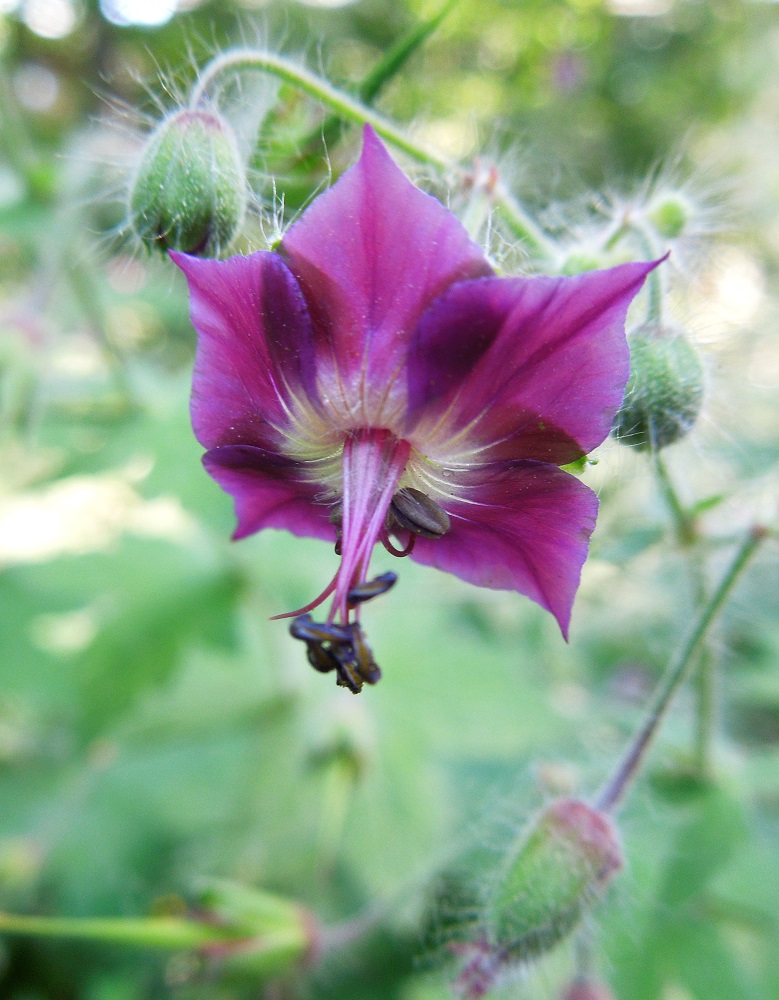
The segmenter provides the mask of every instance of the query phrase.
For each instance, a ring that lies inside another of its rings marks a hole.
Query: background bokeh
[[[694,609],[687,565],[647,459],[608,441],[584,476],[602,495],[602,512],[566,646],[549,616],[516,595],[486,592],[404,562],[398,587],[369,611],[371,638],[386,676],[356,699],[307,667],[300,646],[269,615],[304,604],[331,577],[337,559],[326,545],[271,531],[233,546],[230,502],[204,474],[187,419],[193,340],[182,277],[123,238],[125,183],[145,125],[175,101],[209,55],[230,44],[267,43],[352,86],[394,41],[437,6],[417,0],[345,2],[0,0],[0,911],[68,916],[143,915],[189,900],[201,879],[218,876],[276,890],[336,924],[379,902],[387,911],[375,935],[267,997],[433,1000],[450,996],[439,942],[456,907],[457,883],[478,879],[479,863],[452,861],[467,847],[487,854],[554,793],[590,794],[608,772]],[[692,240],[678,246],[673,310],[705,357],[708,392],[698,427],[666,457],[685,504],[700,504],[706,568],[716,576],[735,532],[759,519],[776,520],[779,497],[779,341],[776,292],[779,257],[779,5],[755,0],[464,0],[383,92],[378,105],[416,136],[455,158],[496,157],[504,178],[559,236],[578,231],[587,212],[629,199],[659,176],[698,205]],[[703,782],[691,772],[691,699],[684,696],[668,722],[650,768],[620,818],[629,866],[591,922],[600,971],[620,1000],[771,1000],[779,995],[779,628],[775,542],[754,565],[717,628],[712,650],[721,663],[715,776]],[[11,936],[0,939],[0,997],[12,1000],[193,1000],[262,997],[264,986],[182,956]],[[572,966],[565,946],[499,995],[556,998]],[[307,175],[279,179],[292,210],[328,175],[321,154]],[[316,105],[283,92],[288,122],[319,115]],[[250,110],[277,95],[248,82],[239,97]],[[348,131],[332,158],[347,163],[356,138]],[[377,553],[376,571],[399,567]]]

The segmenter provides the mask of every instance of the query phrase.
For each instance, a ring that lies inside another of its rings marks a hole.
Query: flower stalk
[[[192,91],[189,106],[194,112],[208,106],[209,96],[221,77],[249,71],[266,73],[292,86],[325,105],[335,115],[354,124],[371,126],[377,134],[417,162],[443,173],[464,176],[465,172],[447,159],[412,137],[358,98],[345,93],[320,77],[294,62],[267,50],[246,48],[233,50],[217,56],[207,65]],[[515,238],[521,240],[528,252],[536,259],[547,260],[553,258],[552,242],[502,184],[497,184],[493,195],[496,210]]]
[[[613,812],[621,803],[637,776],[653,741],[669,710],[675,696],[685,680],[713,622],[724,605],[738,579],[768,533],[762,526],[755,526],[746,535],[717,587],[701,610],[677,656],[672,662],[656,694],[646,719],[628,746],[618,767],[594,800],[597,808],[605,812]]]
[[[677,541],[681,547],[686,548],[694,544],[697,539],[697,535],[694,516],[687,510],[678,493],[659,450],[655,448],[651,453],[653,467],[661,493],[666,503],[672,518]]]
[[[716,728],[717,692],[717,662],[710,649],[704,644],[699,654],[695,675],[695,690],[696,704],[693,760],[696,773],[704,777],[710,771],[712,750]],[[660,489],[670,511],[678,544],[689,552],[691,581],[697,606],[702,607],[706,600],[706,586],[700,551],[694,547],[700,541],[693,513],[687,510],[680,498],[660,452],[656,450],[652,454],[653,466]]]

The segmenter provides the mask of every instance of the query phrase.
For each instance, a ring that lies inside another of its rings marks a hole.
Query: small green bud
[[[152,134],[144,151],[131,186],[129,205],[132,228],[146,245],[164,251],[171,249],[207,256],[215,255],[233,240],[243,221],[247,200],[247,183],[235,136],[229,124],[214,112],[185,109],[164,120]]]
[[[647,217],[659,235],[666,239],[675,239],[682,235],[690,222],[691,207],[687,200],[677,193],[668,193],[655,201],[650,205]]]
[[[703,368],[698,355],[682,331],[672,328],[660,328],[653,324],[646,324],[633,332],[629,337],[631,360],[631,372],[622,406],[616,415],[613,432],[620,442],[640,450],[659,450],[685,436],[693,426],[700,410],[703,396]]]
[[[522,961],[544,954],[569,935],[622,866],[622,853],[616,830],[607,816],[581,801],[563,798],[546,808],[513,850],[489,907],[488,920],[488,935],[495,948],[511,960]]]

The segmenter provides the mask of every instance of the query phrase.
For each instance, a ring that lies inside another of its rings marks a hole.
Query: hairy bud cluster
[[[679,329],[647,323],[630,334],[631,372],[622,406],[616,416],[613,432],[620,442],[640,450],[659,450],[685,436],[693,426],[700,410],[703,396],[703,369],[699,356],[683,332]]]
[[[171,249],[204,256],[214,256],[230,244],[243,222],[247,204],[247,179],[235,136],[229,122],[213,111],[184,109],[164,120],[151,135],[138,166],[131,188],[129,203],[131,222],[134,231],[147,246],[165,251]]]

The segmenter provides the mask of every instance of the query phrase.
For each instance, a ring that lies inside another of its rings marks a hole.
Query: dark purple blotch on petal
[[[198,440],[207,448],[225,444],[246,443],[272,449],[280,444],[279,429],[286,426],[290,393],[303,393],[316,404],[315,371],[311,323],[306,302],[294,277],[277,254],[260,252],[245,257],[237,256],[224,261],[207,260],[176,253],[170,255],[188,279],[191,299],[191,317],[198,334],[191,407],[193,426]]]
[[[469,438],[489,446],[485,458],[496,460],[529,458],[566,465],[600,444],[608,434],[621,401],[629,369],[629,355],[624,330],[626,311],[654,264],[630,264],[574,277],[492,278],[456,284],[435,301],[423,316],[412,342],[408,365],[409,393],[409,426],[434,424],[444,416],[441,436],[448,439],[469,426]]]
[[[335,531],[329,520],[330,506],[320,503],[318,486],[299,479],[299,465],[293,460],[258,447],[243,445],[229,445],[210,449],[203,457],[203,465],[223,489],[234,497],[237,525],[233,538],[238,540],[267,527],[284,528],[298,536],[313,537],[334,541]]]

